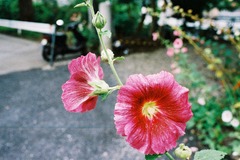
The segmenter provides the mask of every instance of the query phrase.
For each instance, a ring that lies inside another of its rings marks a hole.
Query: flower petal
[[[100,65],[100,57],[96,58],[96,55],[90,52],[85,56],[82,56],[71,61],[68,67],[69,69],[70,74],[73,74],[80,71],[84,72],[90,75],[88,76],[91,77],[103,79],[103,71]]]
[[[62,96],[62,100],[64,104],[64,106],[67,111],[74,112],[81,110],[82,106],[82,103],[89,99],[90,97],[89,95],[93,92],[93,88],[87,83],[88,75],[87,75],[83,72],[75,72],[71,77],[66,83],[62,85],[62,89],[63,91]]]
[[[82,56],[78,58],[72,60],[68,66],[70,74],[70,79],[64,84],[62,86],[63,93],[62,94],[62,99],[65,109],[70,112],[85,112],[94,109],[98,98],[91,94],[94,92],[94,88],[90,85],[89,84],[94,81],[98,81],[103,79],[103,71],[100,65],[100,56],[98,59],[95,54],[89,52],[86,56]]]

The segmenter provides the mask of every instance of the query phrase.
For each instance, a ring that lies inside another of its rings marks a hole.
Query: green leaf
[[[112,31],[106,30],[105,31],[101,31],[100,34],[108,37],[109,38],[111,38],[112,33],[110,32]]]
[[[124,60],[125,59],[122,55],[121,57],[117,57],[113,59],[113,61]]]
[[[82,3],[80,3],[74,6],[74,8],[86,6],[88,5],[84,2]]]
[[[107,97],[115,90],[111,90],[106,93],[99,96],[101,96],[101,100],[103,101],[107,99]]]
[[[160,155],[155,154],[153,155],[145,155],[145,160],[156,160],[158,158],[162,156]]]
[[[227,153],[215,150],[202,150],[198,152],[197,151],[194,157],[194,160],[221,160],[226,154]]]

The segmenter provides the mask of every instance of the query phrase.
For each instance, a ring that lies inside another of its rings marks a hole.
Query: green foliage
[[[237,110],[232,106],[235,102],[240,100],[239,93],[237,101],[233,96],[232,93],[227,90],[224,90],[223,86],[219,86],[219,82],[214,79],[210,82],[212,77],[207,76],[207,70],[199,71],[200,70],[196,64],[189,63],[189,54],[179,54],[175,57],[178,61],[178,64],[182,71],[181,74],[176,75],[177,79],[188,88],[190,89],[190,101],[192,105],[192,110],[194,114],[192,118],[188,123],[187,127],[196,135],[203,145],[205,145],[209,148],[216,149],[230,153],[234,151],[239,152],[239,137],[239,128],[234,128],[228,123],[223,122],[221,118],[222,112],[225,110],[230,110],[236,118],[239,118],[239,114],[237,114]],[[206,103],[203,105],[198,102],[198,98],[204,98]],[[233,136],[229,137],[231,132]]]
[[[226,154],[226,153],[220,151],[212,150],[202,150],[198,152],[197,151],[194,157],[194,160],[219,160],[223,159]]]
[[[41,22],[54,24],[56,20],[55,17],[58,10],[58,6],[56,5],[48,5],[44,3],[34,3],[35,17],[35,21],[37,22]]]
[[[117,2],[113,4],[112,8],[114,17],[113,19],[113,23],[114,27],[116,30],[116,34],[122,36],[133,35],[135,30],[136,30],[138,24],[138,20],[140,17],[141,5],[138,4],[133,2],[129,3],[117,3]]]
[[[240,65],[237,51],[236,50],[230,43],[214,41],[212,40],[207,40],[203,45],[199,44],[202,48],[207,48],[211,49],[211,51],[215,57],[219,57],[221,59],[221,63],[223,64],[225,68],[230,69],[236,68],[234,69],[240,68]]]
[[[158,155],[154,154],[156,155],[145,155],[145,160],[155,160],[160,157],[162,156],[160,155]]]
[[[7,19],[19,19],[19,16],[18,12],[19,14],[18,0],[0,0],[0,18]]]
[[[84,30],[82,32],[83,36],[87,38],[87,47],[92,50],[92,52],[98,53],[97,52],[99,48],[98,49],[99,44],[99,40],[97,36],[96,30],[94,28],[90,28],[84,27]]]

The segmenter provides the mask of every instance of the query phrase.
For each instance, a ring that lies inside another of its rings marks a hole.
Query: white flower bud
[[[108,61],[108,58],[104,50],[102,50],[101,53],[101,59],[104,61]],[[112,51],[109,49],[107,49],[107,53],[111,60],[112,58],[113,60],[114,55]]]

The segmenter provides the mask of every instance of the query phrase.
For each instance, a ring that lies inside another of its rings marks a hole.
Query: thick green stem
[[[102,36],[100,32],[102,31],[100,30],[97,28],[96,27],[97,34],[101,45],[108,59],[108,62],[111,69],[115,77],[118,82],[118,83],[121,87],[123,84],[120,79],[113,64],[113,61],[110,57],[107,51],[106,45],[104,44]],[[95,12],[93,8],[92,1],[90,1],[90,5],[89,7],[93,18],[95,16]]]

